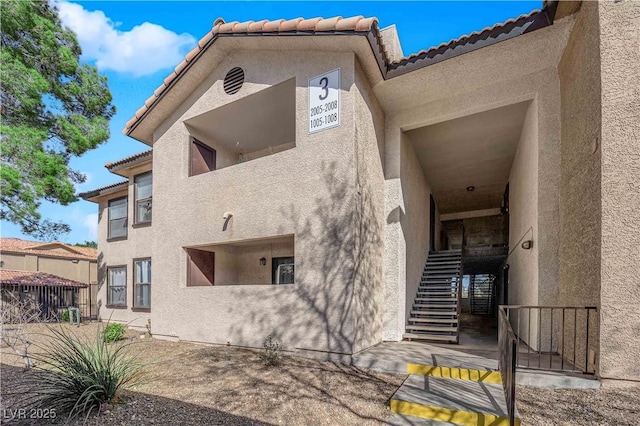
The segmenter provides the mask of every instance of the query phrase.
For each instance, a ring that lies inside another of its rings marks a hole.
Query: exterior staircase
[[[402,336],[406,340],[420,340],[440,342],[458,343],[458,302],[459,288],[461,284],[461,250],[447,250],[430,253],[427,260],[406,328],[406,333]]]
[[[469,292],[471,314],[490,315],[493,304],[494,276],[492,275],[483,274],[481,275],[470,275]]]

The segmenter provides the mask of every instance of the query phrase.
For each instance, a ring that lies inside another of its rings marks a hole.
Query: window
[[[192,137],[190,145],[190,176],[194,176],[216,170],[216,151],[212,148]]]
[[[107,267],[107,306],[111,306],[126,307],[126,266],[121,266],[117,267]]]
[[[108,239],[119,238],[127,238],[127,197],[117,199],[113,199],[108,202],[108,215],[109,219],[108,230]]]
[[[207,251],[195,249],[187,249],[188,261],[188,269],[187,286],[210,286],[214,285],[214,271],[215,253]]]
[[[272,284],[294,284],[294,274],[295,270],[294,261],[294,257],[277,257],[272,259]]]
[[[138,224],[151,222],[152,214],[152,173],[146,173],[141,175],[135,176],[134,180],[135,192],[135,223]]]
[[[134,308],[150,308],[151,274],[151,259],[134,260]]]

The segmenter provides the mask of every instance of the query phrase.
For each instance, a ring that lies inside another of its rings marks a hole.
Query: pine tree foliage
[[[66,205],[76,200],[74,184],[84,182],[85,176],[69,167],[69,160],[95,148],[109,138],[109,121],[115,112],[106,77],[100,75],[95,67],[80,61],[81,49],[74,33],[63,26],[54,7],[48,1],[24,0],[1,0],[0,5],[1,44],[0,61],[0,147],[1,162],[0,175],[1,193],[0,218],[18,224],[23,232],[39,239],[52,239],[71,230],[67,224],[54,222],[42,218],[38,208],[43,200]]]

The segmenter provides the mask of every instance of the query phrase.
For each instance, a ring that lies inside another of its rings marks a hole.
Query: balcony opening
[[[189,259],[187,286],[208,285],[222,286],[229,285],[283,285],[295,283],[294,235],[286,235],[259,239],[238,241],[229,243],[205,245],[194,247],[185,248]]]
[[[189,175],[191,176],[229,167],[278,153],[295,147],[295,112],[296,108],[295,79],[294,78],[184,121],[191,136],[190,140],[191,148]]]

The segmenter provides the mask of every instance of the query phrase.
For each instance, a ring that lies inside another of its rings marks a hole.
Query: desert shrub
[[[109,323],[104,329],[103,334],[103,338],[104,342],[114,342],[121,339],[126,335],[126,331],[123,325],[118,323]]]
[[[66,309],[62,312],[61,317],[61,321],[64,322],[69,322],[69,317],[72,316],[72,322],[76,322],[77,321],[76,314],[77,316],[76,312],[72,312]]]
[[[281,346],[280,342],[276,340],[272,334],[268,335],[263,344],[263,351],[260,356],[265,365],[270,366],[275,366],[279,365],[280,361],[280,352]]]
[[[68,413],[69,418],[100,412],[100,408],[115,401],[120,390],[137,382],[140,378],[144,366],[129,352],[132,342],[110,345],[103,339],[102,330],[98,330],[94,339],[83,339],[62,327],[50,327],[51,334],[46,343],[41,345],[42,352],[34,355],[35,367],[33,374],[26,377],[28,390],[24,399],[25,405],[34,408],[53,408],[60,413]]]

